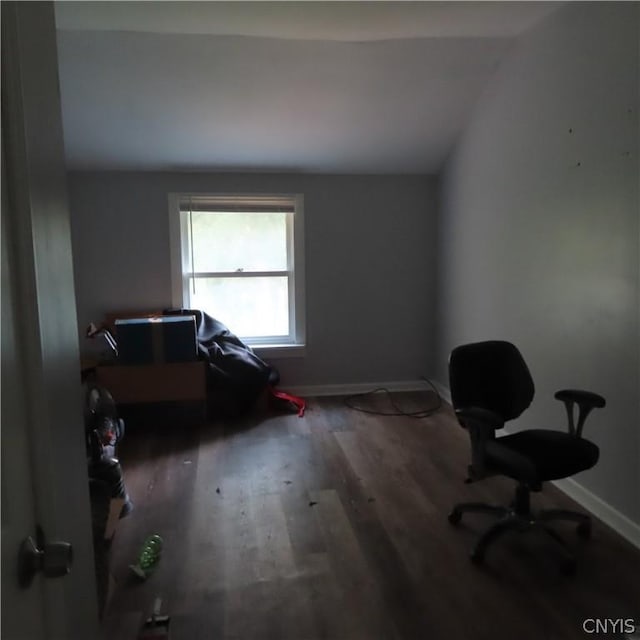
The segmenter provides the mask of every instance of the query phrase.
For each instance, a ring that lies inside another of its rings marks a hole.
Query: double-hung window
[[[220,321],[248,344],[258,347],[282,347],[286,350],[304,345],[303,199],[301,195],[233,195],[171,194],[170,199],[170,216],[172,249],[173,305],[204,311]]]

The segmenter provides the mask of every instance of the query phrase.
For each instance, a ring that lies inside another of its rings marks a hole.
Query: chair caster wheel
[[[454,510],[450,512],[448,516],[448,520],[452,525],[456,525],[460,523],[462,515],[460,511],[459,511],[455,509]]]
[[[576,532],[579,537],[583,539],[590,539],[591,535],[591,522],[583,522],[578,524],[576,528]]]

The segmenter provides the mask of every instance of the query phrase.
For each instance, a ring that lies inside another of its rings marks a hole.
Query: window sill
[[[306,344],[293,344],[253,345],[248,344],[260,358],[286,358],[303,357],[306,353]]]

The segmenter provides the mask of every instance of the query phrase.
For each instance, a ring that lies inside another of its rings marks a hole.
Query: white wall
[[[435,282],[436,180],[426,176],[354,176],[258,174],[225,174],[72,172],[69,177],[76,290],[80,331],[91,321],[99,321],[107,310],[171,306],[171,289],[167,193],[185,191],[218,192],[303,192],[305,199],[305,225],[307,348],[305,357],[274,361],[282,376],[282,385],[322,385],[415,380],[432,370],[433,354]]]
[[[640,418],[638,400],[638,284],[638,48],[639,4],[635,3],[570,3],[523,37],[486,90],[463,137],[449,161],[442,186],[442,207],[439,226],[438,378],[445,382],[447,354],[455,344],[501,337],[519,344],[537,382],[537,395],[531,410],[518,426],[539,425],[546,427],[564,423],[563,406],[551,398],[554,390],[564,387],[583,387],[606,395],[608,407],[589,418],[586,434],[602,448],[599,465],[576,478],[584,487],[632,521],[640,524]]]

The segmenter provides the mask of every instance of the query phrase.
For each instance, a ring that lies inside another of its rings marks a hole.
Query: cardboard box
[[[127,365],[135,365],[165,363],[192,362],[197,360],[197,344],[195,320],[194,316],[161,316],[157,317],[119,319],[115,320],[115,329],[118,348],[118,362]]]
[[[206,402],[206,388],[205,365],[202,361],[193,362],[150,365],[121,365],[99,366],[96,371],[98,383],[108,389],[117,404],[155,403],[169,401],[183,402],[194,401]]]

